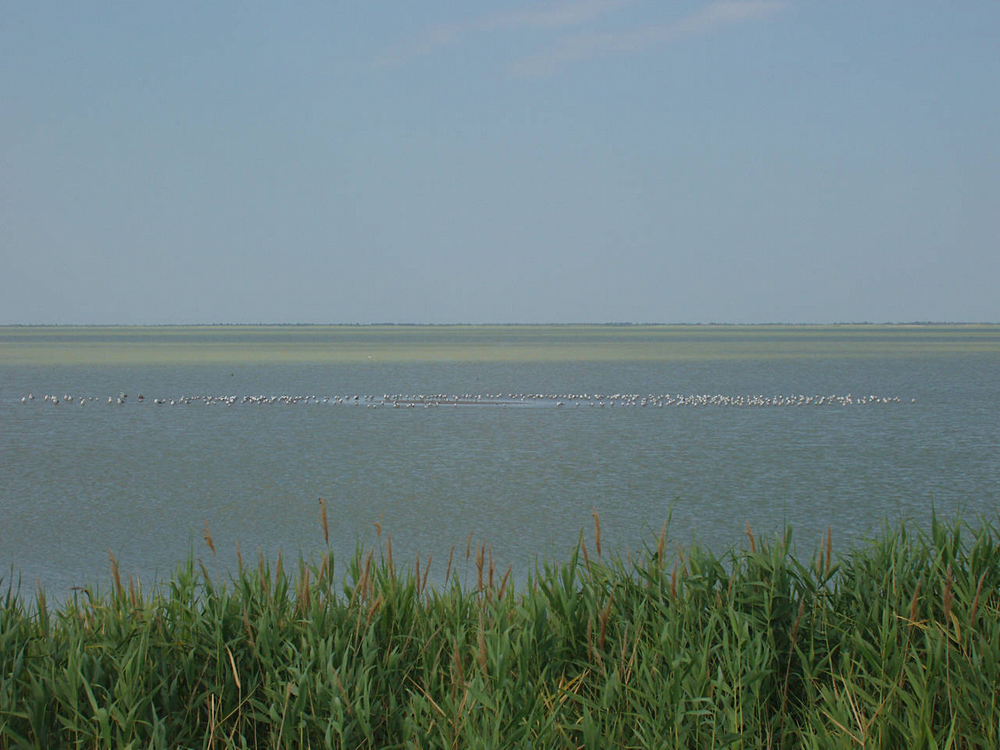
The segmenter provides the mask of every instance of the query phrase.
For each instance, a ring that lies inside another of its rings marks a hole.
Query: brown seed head
[[[320,511],[320,517],[324,535],[324,540],[327,546],[329,546],[329,537],[327,511],[325,503],[322,498],[319,499]]]
[[[595,507],[592,514],[594,519],[595,529],[595,544],[598,556],[600,558],[602,553],[601,536],[601,529],[599,517]]]
[[[214,557],[216,554],[216,549],[210,532],[209,527],[207,520],[204,523],[204,533],[203,537],[206,543],[212,552]]]

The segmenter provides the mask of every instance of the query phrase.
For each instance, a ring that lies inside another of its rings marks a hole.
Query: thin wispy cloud
[[[432,53],[440,48],[457,43],[472,35],[506,30],[525,29],[563,29],[583,24],[626,6],[634,4],[637,0],[574,0],[567,2],[546,4],[536,8],[490,14],[467,21],[450,24],[439,24],[427,30],[411,43],[405,44],[376,60],[376,65],[382,67],[401,64],[411,59]]]
[[[524,76],[542,76],[554,74],[567,65],[599,55],[633,53],[681,39],[706,34],[725,26],[769,16],[788,7],[788,2],[781,0],[715,0],[694,13],[667,24],[624,31],[579,35],[559,40],[547,50],[512,63],[507,69],[511,73]]]
[[[482,19],[478,26],[483,29],[528,27],[537,28],[562,28],[581,24],[623,7],[634,4],[634,0],[583,0],[576,2],[570,2],[557,5],[550,5],[534,9],[498,14]]]
[[[543,4],[539,7],[491,14],[465,21],[431,27],[414,40],[377,59],[376,68],[399,65],[478,35],[525,30],[547,31],[564,34],[552,40],[547,48],[509,64],[506,71],[517,76],[541,76],[552,75],[568,65],[601,55],[634,53],[685,38],[706,34],[722,27],[763,18],[789,7],[789,0],[713,0],[692,13],[665,24],[617,31],[580,33],[565,36],[571,29],[586,26],[628,6],[635,5],[638,0],[573,0],[569,2]]]

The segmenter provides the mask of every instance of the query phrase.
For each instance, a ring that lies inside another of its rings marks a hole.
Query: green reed
[[[746,546],[718,555],[695,545],[668,555],[664,533],[637,556],[607,556],[601,548],[599,518],[594,531],[559,564],[545,564],[515,588],[509,572],[496,569],[489,547],[470,543],[449,558],[443,587],[427,585],[430,560],[403,565],[393,561],[391,539],[336,564],[332,552],[291,566],[259,557],[222,582],[191,554],[168,582],[147,593],[132,576],[122,577],[113,558],[108,590],[83,589],[57,608],[47,605],[43,591],[27,598],[9,583],[0,605],[0,747],[699,747],[1000,747],[1000,533],[993,522],[933,524],[929,531],[888,527],[879,538],[835,557],[829,534],[805,559],[793,553],[790,530],[775,539],[756,539],[748,527]]]

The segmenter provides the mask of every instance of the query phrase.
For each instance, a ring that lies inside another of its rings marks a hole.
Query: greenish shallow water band
[[[384,326],[8,327],[0,327],[0,364],[26,366],[93,365],[225,364],[397,362],[658,362],[705,360],[888,357],[969,354],[1000,354],[1000,325],[675,326]]]

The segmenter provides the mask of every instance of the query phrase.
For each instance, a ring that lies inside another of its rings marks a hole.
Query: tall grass
[[[429,561],[393,565],[390,536],[379,549],[358,549],[337,571],[332,553],[292,566],[260,557],[221,582],[191,555],[167,583],[146,594],[132,576],[123,579],[114,558],[107,591],[83,590],[57,608],[47,607],[44,591],[27,598],[9,583],[0,606],[0,748],[15,747],[610,747],[989,747],[1000,747],[1000,536],[994,523],[933,525],[928,532],[888,527],[879,538],[835,558],[829,534],[807,560],[793,555],[790,530],[773,540],[756,539],[748,527],[747,545],[720,555],[694,545],[667,558],[664,535],[628,560],[603,554],[597,515],[591,549],[582,540],[562,564],[546,563],[517,587],[493,565],[491,549],[470,543],[449,558],[443,587],[427,585]],[[475,571],[475,584],[460,585],[462,557]]]

